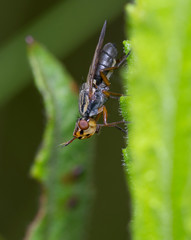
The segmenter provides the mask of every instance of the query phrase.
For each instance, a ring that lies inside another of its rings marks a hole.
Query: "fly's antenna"
[[[59,146],[64,147],[68,145],[76,139],[76,137],[73,138],[67,142],[59,144]]]

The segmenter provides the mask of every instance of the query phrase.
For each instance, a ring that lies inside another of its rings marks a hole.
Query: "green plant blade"
[[[26,239],[34,240],[47,239],[45,240],[78,239],[84,239],[85,229],[88,218],[87,212],[89,211],[92,193],[91,186],[91,159],[93,156],[91,144],[91,140],[83,141],[76,140],[70,145],[64,148],[59,147],[59,144],[72,138],[73,129],[75,125],[78,102],[77,95],[75,91],[75,85],[70,76],[57,60],[44,48],[36,42],[32,42],[28,47],[28,53],[30,62],[34,75],[36,85],[42,95],[45,106],[47,123],[41,148],[36,158],[34,166],[32,168],[32,175],[42,183],[43,191],[40,209],[38,214],[27,234]]]
[[[130,176],[133,210],[132,231],[133,239],[141,240],[158,239],[191,239],[191,209],[190,207],[191,197],[191,99],[190,95],[191,89],[191,47],[190,43],[191,33],[190,23],[191,19],[190,13],[191,7],[191,1],[175,1],[171,0],[167,2],[145,0],[147,1],[138,1],[136,6],[128,6],[129,19],[131,23],[131,38],[133,50],[135,56],[133,65],[129,67],[130,71],[126,79],[126,87],[128,84],[128,94],[131,96],[128,104],[123,103],[122,107],[125,116],[129,113],[132,123],[129,130],[129,146],[124,152]]]

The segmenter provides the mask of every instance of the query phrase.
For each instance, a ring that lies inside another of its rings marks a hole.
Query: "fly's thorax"
[[[95,97],[89,102],[88,111],[88,115],[89,113],[88,117],[92,117],[97,115],[99,113],[99,109],[103,106],[108,99],[108,98],[103,92],[103,90],[106,90],[104,89],[108,87],[104,87],[102,88],[98,86],[95,91],[93,96]]]
[[[103,93],[103,89],[104,90],[108,87],[103,86],[105,87],[98,86],[94,94],[95,100],[93,101],[91,101],[90,108],[91,109],[89,113],[90,118],[91,117],[97,115],[99,111],[99,107],[100,109],[105,103],[108,99],[108,97]]]
[[[80,90],[79,97],[79,111],[81,115],[81,116],[85,116],[88,109],[89,101],[89,85],[87,83],[83,83]]]
[[[100,107],[102,107],[107,100],[108,99],[106,95],[103,92],[103,90],[108,90],[109,88],[103,84],[99,85],[101,86],[93,87],[92,90],[93,93],[91,99],[89,97],[89,87],[87,83],[84,83],[80,91],[79,98],[79,111],[81,116],[86,118],[96,116],[98,113]]]
[[[93,87],[92,90],[92,97],[90,100],[89,93],[89,85],[86,83],[84,83],[81,88],[79,96],[79,111],[81,116],[84,117],[89,117],[89,115],[91,111],[92,107],[91,106],[92,104],[95,100],[96,99],[95,94],[96,88]]]
[[[73,136],[79,139],[85,139],[90,137],[96,133],[97,126],[96,121],[92,118],[87,119],[83,118],[81,118],[77,120],[76,126],[73,133]]]

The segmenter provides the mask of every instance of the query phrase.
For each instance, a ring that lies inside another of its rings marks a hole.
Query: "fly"
[[[109,90],[110,82],[109,80],[114,70],[120,67],[124,63],[130,52],[126,55],[121,58],[122,59],[116,60],[118,52],[116,46],[112,43],[108,43],[103,46],[103,44],[106,28],[106,22],[105,20],[99,39],[94,55],[93,60],[88,72],[87,81],[82,84],[79,95],[79,112],[81,116],[77,121],[73,134],[73,138],[67,142],[60,145],[66,146],[76,139],[85,139],[90,137],[96,133],[98,133],[101,127],[115,127],[123,131],[123,129],[117,125],[123,123],[126,121],[121,121],[110,123],[107,122],[107,110],[104,104],[106,103],[109,98],[119,98],[122,94],[110,92]],[[103,113],[103,124],[98,124],[97,122],[100,117]]]

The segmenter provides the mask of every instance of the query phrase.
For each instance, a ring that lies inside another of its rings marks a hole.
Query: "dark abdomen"
[[[99,57],[98,65],[96,71],[94,78],[96,80],[96,84],[99,85],[102,81],[102,79],[100,75],[100,71],[106,68],[111,67],[112,67],[115,62],[118,52],[114,44],[112,43],[106,43],[103,48]],[[103,72],[106,74],[107,74],[107,72]]]

